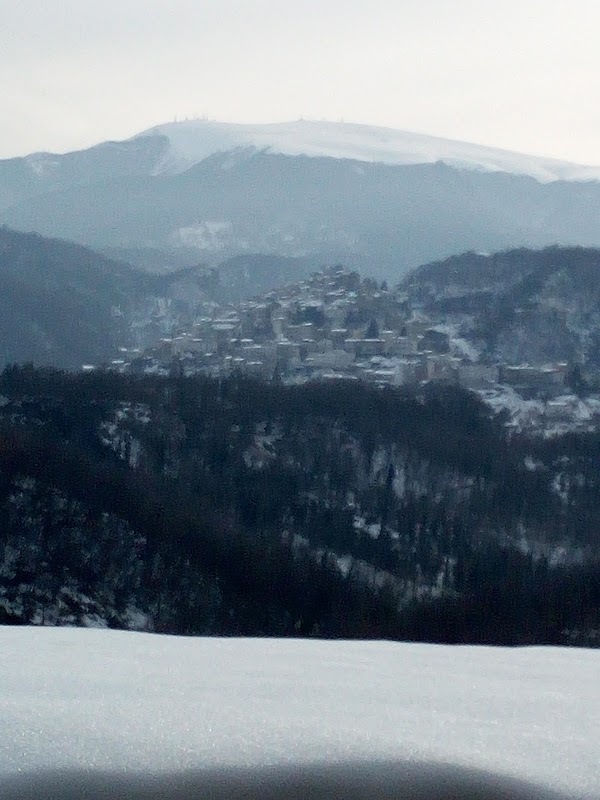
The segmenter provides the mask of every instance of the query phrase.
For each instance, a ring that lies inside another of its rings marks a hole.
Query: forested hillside
[[[599,486],[595,468],[600,439],[597,435],[560,437],[550,442],[511,438],[475,397],[451,386],[381,390],[346,381],[289,387],[234,377],[228,379],[131,377],[101,372],[80,375],[13,367],[1,375],[0,484],[0,612],[3,622],[102,624],[182,633],[370,637],[460,642],[537,643],[594,643],[600,624]]]
[[[10,362],[25,361],[69,367],[80,367],[82,363],[102,361],[114,357],[117,347],[130,341],[128,313],[142,295],[150,291],[150,284],[147,278],[122,262],[112,261],[84,247],[67,242],[44,238],[36,234],[24,234],[0,227],[0,366]]]
[[[419,267],[400,284],[410,301],[438,317],[443,316],[458,323],[464,335],[476,345],[485,359],[516,363],[542,364],[547,362],[568,361],[596,368],[600,363],[598,348],[600,341],[600,249],[580,247],[550,247],[539,251],[523,248],[490,254],[469,252]]]

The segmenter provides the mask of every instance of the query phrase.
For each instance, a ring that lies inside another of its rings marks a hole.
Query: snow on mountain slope
[[[600,180],[600,167],[590,167],[548,158],[537,157],[478,145],[380,127],[357,124],[302,120],[284,123],[264,124],[238,124],[201,120],[192,120],[159,125],[145,131],[137,136],[162,135],[169,138],[171,146],[168,154],[159,167],[158,172],[180,172],[215,153],[250,147],[290,155],[320,156],[401,165],[431,163],[442,161],[453,166],[489,171],[498,171],[531,176],[542,182],[558,180]]]
[[[600,663],[600,651],[544,648],[520,649],[457,647],[388,643],[182,638],[110,631],[36,628],[0,628],[0,776],[35,769],[72,767],[140,771],[177,770],[194,767],[348,761],[354,758],[432,760],[485,769],[538,783],[578,798],[600,796],[598,762],[600,703],[597,680]]]

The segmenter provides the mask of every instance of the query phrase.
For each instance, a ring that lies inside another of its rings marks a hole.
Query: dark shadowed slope
[[[128,176],[152,174],[163,157],[169,142],[165,136],[152,136],[121,142],[108,141],[87,149],[63,154],[37,153],[24,157],[0,160],[0,208],[6,208],[45,193],[70,189],[82,185],[94,185]]]
[[[75,368],[88,361],[97,362],[112,356],[119,345],[127,341],[128,334],[125,316],[128,307],[146,288],[147,279],[125,264],[109,260],[84,247],[63,241],[47,239],[35,234],[19,233],[0,227],[0,364],[27,361]]]

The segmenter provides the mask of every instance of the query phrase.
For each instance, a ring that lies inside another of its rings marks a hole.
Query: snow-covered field
[[[0,627],[0,773],[72,766],[150,771],[229,765],[257,765],[370,758],[432,760],[487,769],[501,774],[531,780],[578,797],[600,797],[600,652],[571,649],[503,649],[402,644],[270,640],[181,638],[111,631]]]
[[[181,171],[216,153],[250,147],[290,155],[302,155],[352,159],[365,162],[378,162],[392,164],[420,164],[441,161],[453,166],[490,171],[498,171],[531,176],[542,182],[558,180],[600,180],[600,167],[591,167],[548,158],[532,156],[479,145],[381,127],[348,123],[306,120],[266,124],[238,124],[204,120],[191,120],[158,125],[137,135],[166,135],[170,141],[169,153],[162,166],[162,170],[176,172]]]

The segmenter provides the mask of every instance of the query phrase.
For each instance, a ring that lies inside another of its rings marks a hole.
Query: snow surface
[[[552,399],[525,399],[514,389],[507,385],[497,384],[492,388],[473,391],[492,409],[494,415],[506,410],[509,415],[509,425],[517,430],[537,434],[550,438],[577,431],[590,432],[597,430],[600,420],[600,397],[596,396],[581,398],[572,394],[557,396]]]
[[[599,797],[600,713],[600,651],[550,648],[507,649],[386,643],[186,638],[98,630],[0,627],[0,774],[33,769],[72,767],[148,771],[231,765],[248,766],[371,758],[433,760],[486,769],[528,780],[581,797]]]
[[[320,156],[401,165],[443,162],[457,167],[489,171],[498,171],[531,176],[542,182],[561,180],[600,180],[600,166],[592,167],[546,158],[527,155],[479,145],[386,128],[358,124],[304,120],[282,123],[260,124],[238,124],[204,120],[192,120],[162,124],[142,132],[137,136],[164,135],[170,139],[170,150],[157,172],[180,172],[216,153],[250,147],[290,155]]]

